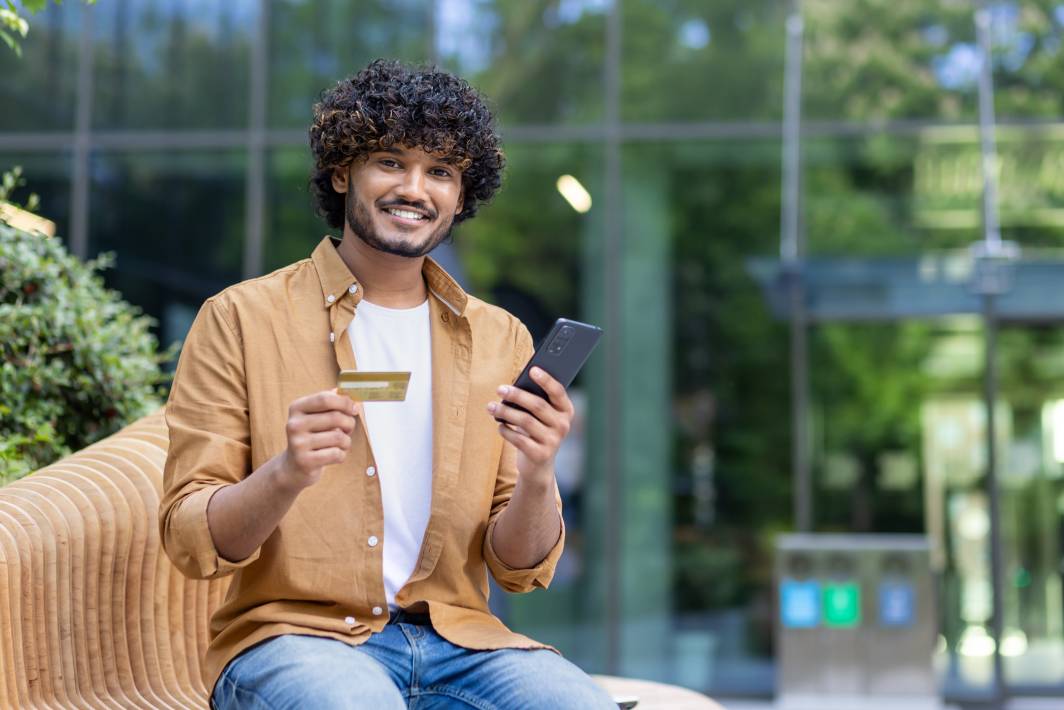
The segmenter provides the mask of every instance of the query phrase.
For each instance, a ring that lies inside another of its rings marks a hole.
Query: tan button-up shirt
[[[356,369],[356,357],[347,334],[363,292],[327,236],[309,258],[262,277],[238,284],[205,301],[184,343],[166,410],[170,440],[160,512],[161,543],[181,572],[197,579],[233,574],[229,594],[212,619],[204,672],[210,688],[230,660],[255,643],[279,634],[294,633],[331,637],[357,646],[382,629],[388,619],[382,568],[382,554],[383,522],[381,489],[369,440],[358,416],[346,462],[326,468],[318,483],[302,491],[273,534],[250,557],[235,563],[221,557],[213,544],[205,514],[210,497],[222,487],[237,483],[285,448],[288,407],[297,398],[336,387],[339,369]],[[545,646],[507,629],[489,610],[486,567],[505,590],[524,591],[548,585],[563,547],[564,534],[542,563],[531,569],[511,569],[498,558],[491,544],[493,527],[510,500],[516,481],[516,450],[502,439],[486,407],[499,384],[513,381],[532,353],[531,336],[517,318],[468,294],[430,258],[422,270],[430,294],[433,413],[433,475],[430,517],[415,571],[394,600],[402,608],[425,602],[436,630],[454,644],[473,649]]]

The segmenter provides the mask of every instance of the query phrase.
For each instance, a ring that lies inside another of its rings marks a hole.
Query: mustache
[[[426,213],[430,219],[435,220],[439,216],[437,212],[429,207],[421,201],[411,202],[404,200],[391,200],[393,201],[378,203],[378,209],[397,208],[402,208],[406,207]]]

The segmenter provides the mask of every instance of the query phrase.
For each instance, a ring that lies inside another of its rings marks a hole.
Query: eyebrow
[[[386,148],[379,148],[377,152],[382,152],[394,155],[403,156],[406,151],[395,146],[390,146]],[[435,163],[454,168],[457,161],[453,159],[441,158],[428,154],[433,157]]]

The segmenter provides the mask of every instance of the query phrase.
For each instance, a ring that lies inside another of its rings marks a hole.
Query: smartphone
[[[529,373],[532,367],[539,367],[560,382],[564,387],[568,388],[596,346],[602,334],[602,329],[596,326],[560,317],[553,326],[513,384],[517,387],[548,400],[547,394],[531,377]],[[525,411],[524,408],[507,400],[506,405]]]

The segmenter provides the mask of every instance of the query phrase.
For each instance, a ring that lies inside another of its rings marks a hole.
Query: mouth
[[[424,211],[416,208],[408,207],[386,207],[381,210],[387,214],[395,221],[404,225],[417,226],[423,225],[431,221],[430,215]]]

